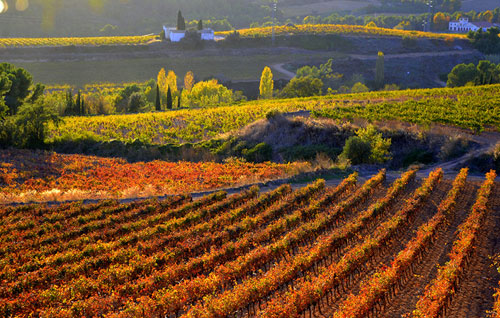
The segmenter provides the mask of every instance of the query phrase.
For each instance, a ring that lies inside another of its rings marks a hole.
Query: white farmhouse
[[[177,30],[177,28],[174,28],[163,26],[163,29],[165,33],[165,38],[170,40],[172,42],[179,42],[184,38],[185,38],[187,31],[183,30]],[[207,28],[197,32],[202,40],[210,41],[214,41],[215,39],[215,33],[213,29]]]
[[[202,40],[210,41],[214,41],[215,39],[215,31],[209,28],[208,29],[204,29],[200,31],[198,31],[200,35]]]
[[[461,32],[476,31],[480,29],[484,31],[492,27],[498,27],[499,25],[488,22],[469,22],[469,18],[459,18],[459,20],[457,21],[450,21],[449,24],[449,31],[457,32]]]
[[[171,28],[164,26],[163,27],[165,34],[165,38],[170,40],[172,42],[180,42],[185,36],[186,35],[186,31],[184,30],[177,30],[177,28]]]

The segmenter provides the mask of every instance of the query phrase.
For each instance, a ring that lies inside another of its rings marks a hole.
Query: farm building
[[[461,18],[457,21],[450,21],[449,24],[449,31],[460,32],[476,31],[480,29],[484,31],[492,27],[499,27],[499,25],[493,23],[480,21],[478,22],[469,22],[469,18]]]
[[[183,30],[178,30],[175,28],[171,28],[164,26],[163,27],[163,28],[165,32],[165,38],[170,40],[172,42],[179,42],[187,35],[185,34],[189,31]],[[210,29],[204,29],[202,30],[197,32],[202,40],[210,41],[214,41],[215,39],[215,34],[214,30]]]

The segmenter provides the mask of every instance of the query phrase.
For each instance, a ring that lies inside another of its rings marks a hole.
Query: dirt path
[[[295,77],[296,74],[284,68],[284,65],[287,63],[277,63],[279,64],[275,64],[271,65],[271,68],[280,73],[286,77],[286,79],[290,80]]]
[[[471,140],[479,145],[479,147],[470,151],[462,156],[458,158],[448,161],[429,166],[424,169],[419,171],[419,177],[427,175],[433,170],[438,168],[442,168],[446,174],[456,174],[455,168],[465,164],[468,161],[473,158],[489,152],[493,151],[495,146],[500,140],[500,134],[496,132],[485,132],[480,135],[472,135],[468,136]],[[469,179],[473,180],[478,181],[473,175]]]

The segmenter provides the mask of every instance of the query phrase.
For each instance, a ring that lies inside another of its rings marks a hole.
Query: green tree
[[[119,93],[119,97],[116,102],[116,107],[119,112],[127,112],[129,108],[129,104],[130,98],[134,93],[141,93],[143,94],[142,88],[136,84],[132,84],[124,87]]]
[[[170,87],[168,87],[167,94],[167,109],[170,110],[173,108],[173,104],[172,93]]]
[[[272,71],[271,70],[268,66],[266,66],[263,71],[261,77],[259,89],[260,93],[260,97],[263,99],[269,99],[273,97],[274,84]]]
[[[486,85],[490,84],[499,83],[500,81],[500,76],[499,69],[496,64],[493,63],[488,60],[481,60],[478,64],[477,69],[479,77],[478,85]]]
[[[8,106],[5,103],[4,99],[6,94],[10,91],[12,84],[7,75],[7,74],[0,73],[0,120],[3,120],[7,114],[9,110]]]
[[[177,30],[186,30],[186,25],[184,17],[183,18],[182,13],[179,9],[178,13],[177,22]]]
[[[379,51],[378,54],[376,62],[376,63],[375,84],[377,89],[383,88],[384,84],[384,53]]]
[[[339,75],[333,72],[332,67],[333,59],[329,59],[325,64],[321,64],[319,68],[315,66],[305,66],[298,69],[296,73],[296,77],[305,77],[309,76],[320,79],[323,81],[330,79],[336,79]]]
[[[178,98],[177,99],[177,109],[180,109],[181,107],[181,102],[182,94],[179,94]]]
[[[462,63],[455,66],[449,74],[447,82],[447,87],[454,87],[463,86],[471,82],[475,84],[478,82],[479,73],[476,67],[473,63],[467,64]]]
[[[55,109],[38,100],[35,104],[27,103],[20,107],[16,121],[15,121],[18,131],[16,139],[19,146],[23,147],[36,148],[44,146],[45,139],[48,129],[48,124],[52,122],[57,124],[61,121]]]
[[[498,27],[493,27],[484,32],[480,28],[477,32],[469,31],[467,36],[471,41],[474,47],[480,51],[485,54],[496,54],[500,53],[500,36],[499,38],[500,30]]]
[[[161,97],[159,87],[159,85],[156,85],[156,92],[155,107],[156,111],[161,111],[162,107],[161,102]]]
[[[45,90],[45,86],[43,84],[37,83],[33,89],[33,91],[31,95],[27,100],[28,103],[34,103],[41,97],[42,97]]]
[[[81,92],[79,89],[78,91],[75,103],[75,112],[77,115],[81,115],[82,114],[81,103]]]
[[[311,77],[320,79],[323,83],[325,87],[337,89],[339,87],[341,79],[342,79],[343,75],[338,73],[333,72],[332,67],[333,59],[329,59],[326,63],[320,65],[319,68],[315,66],[305,66],[298,69],[296,73],[296,77],[306,77],[310,76]]]
[[[203,22],[201,19],[198,21],[197,28],[199,31],[203,30]]]
[[[129,97],[128,102],[128,111],[132,113],[136,113],[138,112],[145,107],[147,102],[146,103],[145,97],[142,93],[138,92],[135,92]]]
[[[31,74],[25,70],[21,68],[17,68],[13,65],[8,63],[0,63],[0,73],[7,77],[10,82],[10,87],[9,91],[5,93],[4,98],[5,104],[8,106],[10,115],[15,115],[18,109],[29,95],[31,86],[33,82]]]
[[[69,89],[66,91],[65,100],[65,109],[64,114],[67,115],[76,115],[75,110],[75,103],[71,89]]]
[[[299,78],[295,77],[286,85],[281,93],[281,97],[292,98],[299,97],[318,96],[322,94],[323,83],[320,79],[311,77],[310,75],[309,76]]]
[[[86,96],[82,95],[81,104],[81,111],[80,113],[81,115],[85,115],[87,112],[86,113],[85,97]]]

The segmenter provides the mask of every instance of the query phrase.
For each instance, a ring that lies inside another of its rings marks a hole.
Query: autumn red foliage
[[[287,164],[265,163],[258,164],[242,162],[237,160],[225,163],[203,162],[198,163],[186,162],[169,162],[161,161],[129,163],[122,159],[77,155],[64,155],[50,152],[19,150],[2,150],[0,154],[0,203],[39,201],[145,197],[192,192],[229,187],[287,177],[295,174],[306,164],[296,163]]]

